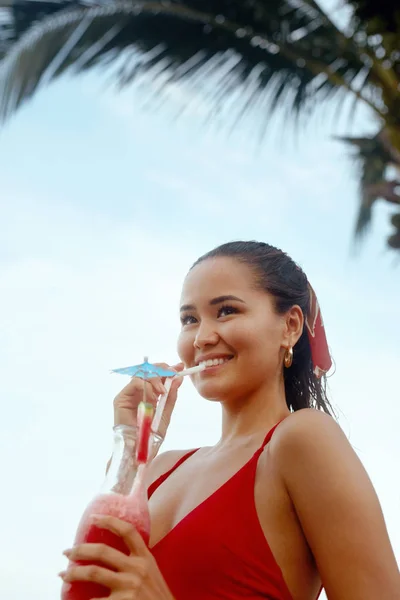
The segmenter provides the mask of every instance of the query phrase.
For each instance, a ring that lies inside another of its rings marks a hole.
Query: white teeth
[[[204,366],[209,367],[221,365],[231,359],[227,357],[220,357],[222,358],[209,359],[205,361],[202,361],[198,364],[202,365],[206,365]]]

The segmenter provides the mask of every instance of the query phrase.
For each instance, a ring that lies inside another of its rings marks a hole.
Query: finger
[[[156,407],[158,400],[159,396],[163,393],[164,387],[161,382],[160,378],[155,378],[154,377],[155,381],[152,379],[144,382],[143,395],[141,399],[147,403],[149,403]]]
[[[111,596],[99,598],[91,598],[91,600],[133,600],[132,592],[136,589],[138,589],[138,585],[135,589],[132,586],[130,590],[113,591]]]
[[[145,385],[146,387],[146,393],[151,395],[155,391],[153,386],[151,382],[152,380],[144,380],[138,377],[132,377],[130,381],[119,393],[116,398],[116,400],[124,399],[131,399],[136,397],[140,397],[143,393]],[[157,384],[157,380],[160,385],[160,378],[155,378],[154,383]]]
[[[152,386],[153,390],[157,395],[158,396],[164,394],[166,390],[165,389],[165,388],[163,381],[165,380],[159,377],[155,377],[151,379],[147,382]]]
[[[91,598],[91,600],[132,600],[132,591],[131,589],[128,593],[125,591],[115,593],[113,592],[112,596],[105,597],[99,598]]]
[[[60,573],[59,575],[65,582],[70,583],[74,581],[86,581],[100,584],[111,589],[121,589],[126,579],[125,573],[124,575],[96,565],[84,565],[86,566],[72,564],[66,571]]]
[[[65,551],[64,555],[71,561],[77,562],[78,561],[99,562],[117,571],[129,571],[131,563],[127,555],[105,544],[81,544]]]
[[[148,549],[142,537],[134,526],[127,522],[112,516],[106,515],[92,515],[92,521],[100,528],[106,529],[121,537],[132,554],[139,556],[144,556],[149,553]]]
[[[161,419],[158,429],[158,433],[164,440],[172,415],[173,411],[175,407],[177,399],[177,395],[179,387],[183,384],[183,378],[179,377],[173,379],[170,391],[168,395]]]
[[[166,363],[155,363],[156,365],[157,366],[169,371],[172,370],[172,371],[176,371],[177,369],[173,366],[171,366]],[[159,379],[159,380],[164,389],[162,393],[165,393],[166,391],[164,385],[165,387],[165,382],[167,378],[168,377],[163,377]]]
[[[166,393],[165,382],[167,377],[160,378],[156,377],[149,380],[153,386],[156,391],[161,395]],[[173,366],[169,366],[168,364],[164,363],[156,363],[156,365],[166,370],[172,370],[176,372],[182,371],[184,368],[184,363],[179,363]],[[172,382],[172,387],[178,389],[183,381],[182,378],[174,378]]]
[[[114,425],[126,425],[135,427],[137,424],[137,409],[139,404],[143,398],[143,382],[140,383],[141,387],[131,388],[126,387],[122,392],[115,397],[114,402]],[[146,401],[156,406],[159,394],[155,393],[151,385],[147,382],[146,387]]]
[[[152,377],[148,381],[159,395],[166,393],[165,384],[167,377]],[[156,367],[159,367],[165,370],[178,372],[184,368],[183,363],[180,363],[174,366],[171,366],[166,363],[154,363]]]
[[[131,395],[138,392],[143,390],[144,380],[138,377],[132,377],[127,385],[121,390],[120,394],[129,395]]]
[[[149,381],[144,381],[138,378],[133,378],[128,385],[124,387],[114,400],[114,406],[120,409],[122,408],[131,409],[138,405],[144,395],[144,389],[146,385],[146,400],[152,403],[156,403],[159,393],[157,392]]]
[[[165,391],[164,383],[166,378],[157,377],[153,377],[145,381],[148,383],[150,383],[155,392],[159,395],[164,394],[166,390]],[[172,368],[166,363],[156,362],[158,363],[154,363],[154,366],[159,367],[165,370],[171,370]]]
[[[183,382],[183,377],[178,377],[173,379],[170,391],[167,399],[165,408],[164,412],[164,416],[170,418],[176,402],[177,400],[178,390]]]

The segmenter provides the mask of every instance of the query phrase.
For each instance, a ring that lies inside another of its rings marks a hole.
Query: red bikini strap
[[[148,488],[148,497],[149,499],[156,490],[172,473],[174,471],[184,462],[199,449],[194,449],[183,455],[173,466],[173,467],[159,477],[153,482],[152,482]]]
[[[275,424],[267,434],[261,446],[258,451],[259,454],[261,454],[265,447],[271,439],[274,432],[277,427],[286,417],[285,417],[279,421],[279,422]]]

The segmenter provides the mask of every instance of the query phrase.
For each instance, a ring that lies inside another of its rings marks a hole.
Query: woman
[[[100,517],[98,523],[123,537],[132,553],[129,557],[103,545],[82,545],[66,552],[68,558],[103,562],[104,567],[72,567],[61,576],[66,580],[94,580],[111,588],[110,600],[204,600],[225,599],[316,600],[323,584],[329,600],[400,600],[400,577],[378,500],[365,470],[338,425],[331,416],[323,382],[330,360],[317,301],[304,273],[286,254],[266,244],[254,242],[235,242],[222,245],[199,259],[190,270],[183,285],[178,353],[183,364],[190,367],[205,361],[208,367],[191,378],[201,397],[221,403],[223,416],[221,438],[217,445],[188,452],[172,451],[157,456],[149,468],[149,492],[152,529],[149,550],[137,532],[127,524],[112,517]],[[134,423],[136,408],[142,396],[142,380],[133,379],[114,401],[115,423]],[[164,437],[178,392],[175,382],[160,433]],[[161,380],[150,382],[154,402],[163,389]]]

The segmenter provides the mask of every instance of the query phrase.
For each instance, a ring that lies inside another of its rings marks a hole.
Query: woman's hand
[[[95,563],[102,563],[104,567],[92,565],[83,566],[71,564],[65,572],[60,573],[60,577],[66,582],[81,581],[97,583],[110,589],[111,593],[107,600],[174,600],[152,554],[145,544],[141,536],[133,526],[126,522],[111,516],[97,515],[91,519],[99,527],[108,530],[122,538],[130,552],[129,556],[115,549],[103,544],[82,544],[64,552],[70,561],[87,561]]]
[[[126,387],[114,398],[114,425],[118,425],[122,424],[127,425],[136,426],[137,410],[139,404],[143,399],[143,394],[144,386],[146,386],[146,400],[156,406],[158,397],[165,392],[164,386],[165,378],[152,378],[146,381],[138,377],[133,377]],[[173,380],[172,384],[159,428],[157,432],[160,437],[164,439],[168,428],[177,397],[177,391],[184,378],[177,378]],[[181,363],[172,367],[164,363],[157,363],[157,366],[170,370],[179,371],[183,370],[184,365]]]

